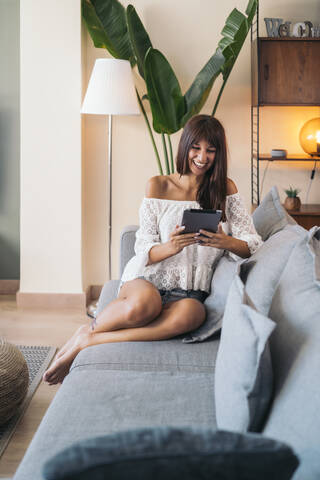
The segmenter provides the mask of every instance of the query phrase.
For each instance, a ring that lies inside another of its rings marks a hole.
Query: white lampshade
[[[110,115],[136,115],[140,113],[133,81],[131,67],[129,61],[118,59],[97,59],[94,66],[83,103],[81,111],[83,113]]]

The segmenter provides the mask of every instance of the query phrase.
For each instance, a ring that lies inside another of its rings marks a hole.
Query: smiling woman
[[[224,129],[219,120],[207,115],[197,115],[188,121],[183,131],[179,145],[176,164],[178,173],[153,177],[147,182],[146,195],[140,208],[140,227],[136,234],[135,255],[128,263],[122,276],[117,299],[108,304],[90,326],[83,325],[58,354],[56,359],[43,377],[51,384],[61,382],[69,370],[71,363],[80,350],[88,346],[107,342],[147,341],[168,339],[198,328],[205,320],[205,310],[203,303],[209,293],[213,271],[225,250],[239,257],[248,257],[259,248],[262,242],[256,231],[233,182],[227,178],[227,153]],[[222,209],[223,217],[217,233],[204,231],[185,233],[181,223],[183,211],[191,208]]]

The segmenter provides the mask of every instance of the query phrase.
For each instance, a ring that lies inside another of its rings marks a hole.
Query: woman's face
[[[190,172],[198,176],[205,174],[209,170],[213,164],[215,157],[216,152],[216,148],[205,140],[201,140],[191,145],[188,156],[188,160]]]

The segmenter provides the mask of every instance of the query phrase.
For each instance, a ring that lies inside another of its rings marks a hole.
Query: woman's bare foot
[[[79,335],[87,332],[91,328],[87,325],[82,325],[77,329],[73,335],[57,353],[54,360],[56,360],[65,354],[72,346]]]
[[[62,383],[65,377],[69,372],[71,364],[79,352],[88,345],[88,326],[83,326],[78,330],[77,334],[72,337],[73,341],[72,344],[70,339],[63,348],[65,351],[58,356],[57,355],[52,364],[47,371],[43,374],[43,380],[51,385],[59,383]],[[66,348],[68,344],[70,348]]]

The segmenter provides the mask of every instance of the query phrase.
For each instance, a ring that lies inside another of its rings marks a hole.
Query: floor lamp
[[[82,106],[81,113],[104,115],[109,115],[108,128],[108,210],[108,232],[109,264],[109,279],[111,279],[111,249],[112,227],[112,115],[136,115],[140,114],[135,91],[130,63],[125,59],[96,59],[89,82],[86,94]]]

